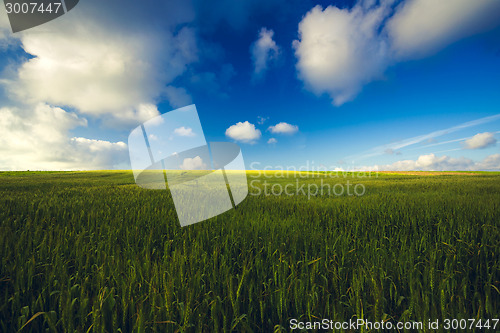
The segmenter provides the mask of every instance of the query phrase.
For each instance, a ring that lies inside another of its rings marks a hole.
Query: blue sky
[[[70,12],[55,21],[12,35],[5,12],[0,13],[0,170],[93,169],[129,168],[127,142],[130,131],[154,116],[195,103],[207,141],[234,141],[240,145],[248,169],[254,161],[261,167],[305,166],[347,169],[413,170],[500,170],[500,112],[500,2],[492,0],[438,2],[427,0],[380,1],[191,1],[168,1],[159,6],[151,1],[88,1],[81,3]]]

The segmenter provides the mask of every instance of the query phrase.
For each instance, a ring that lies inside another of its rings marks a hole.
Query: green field
[[[362,318],[373,321],[424,321],[449,318],[493,319],[500,316],[500,173],[433,175],[400,175],[390,174],[361,178],[353,174],[335,178],[325,173],[302,178],[292,175],[270,178],[250,172],[248,180],[284,185],[299,180],[301,184],[364,184],[364,196],[320,194],[312,195],[251,195],[235,209],[204,222],[180,229],[169,191],[144,190],[135,185],[131,172],[4,172],[0,173],[0,332],[37,332],[41,331],[74,332],[151,332],[289,331],[291,318],[312,322],[326,318],[337,321]]]

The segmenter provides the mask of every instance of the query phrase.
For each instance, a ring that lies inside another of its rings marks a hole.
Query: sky
[[[64,15],[48,23],[12,34],[6,12],[0,9],[0,170],[66,170],[129,169],[128,137],[133,129],[152,118],[195,103],[206,142],[230,141],[240,145],[247,169],[272,169],[291,168],[341,170],[500,170],[500,0],[407,0],[311,1],[307,0],[171,1],[86,0]],[[181,136],[193,136],[192,129],[185,127],[176,129]]]

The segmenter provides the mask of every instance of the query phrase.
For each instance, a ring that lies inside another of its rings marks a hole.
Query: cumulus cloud
[[[299,40],[292,42],[298,60],[297,65],[298,75],[305,83],[307,88],[317,94],[328,93],[332,98],[335,105],[340,105],[353,99],[361,89],[362,85],[381,77],[388,61],[387,56],[387,45],[378,39],[378,30],[383,19],[387,16],[388,6],[380,6],[367,9],[358,4],[350,10],[330,6],[325,9],[318,5],[307,14],[299,24]]]
[[[207,165],[205,164],[200,156],[197,156],[193,158],[185,158],[182,163],[179,167],[183,170],[203,170],[207,168]]]
[[[153,104],[162,97],[166,97],[174,107],[190,104],[190,98],[182,88],[164,87],[185,72],[188,65],[197,61],[198,55],[196,35],[194,29],[185,26],[179,29],[174,26],[170,26],[157,29],[151,24],[142,24],[148,19],[139,4],[134,10],[132,3],[116,3],[118,8],[123,5],[124,9],[119,9],[114,18],[102,20],[101,14],[95,12],[99,9],[102,11],[113,4],[93,2],[93,6],[78,7],[78,11],[72,12],[71,19],[61,18],[39,27],[13,35],[18,38],[24,50],[33,57],[16,68],[13,75],[5,80],[7,90],[12,98],[29,103],[45,102],[54,105],[71,107],[82,113],[89,114],[96,117],[117,118],[123,123],[135,124],[148,120],[139,109],[142,104]],[[137,14],[138,18],[132,22],[127,18],[128,10]]]
[[[280,50],[277,44],[273,39],[274,31],[262,28],[259,33],[259,37],[255,43],[251,47],[251,54],[253,62],[254,68],[254,77],[260,77],[267,69],[270,62],[276,59],[279,55]]]
[[[236,124],[229,127],[225,132],[226,136],[235,140],[247,143],[253,143],[261,137],[261,131],[255,127],[255,125],[247,121],[243,122],[239,122]]]
[[[481,149],[489,147],[495,145],[497,141],[494,136],[494,133],[486,132],[484,133],[479,133],[468,139],[464,141],[464,148],[469,149]]]
[[[394,171],[478,171],[482,170],[487,171],[496,171],[500,170],[500,154],[490,155],[481,161],[477,162],[464,157],[456,158],[450,157],[446,155],[441,156],[437,156],[434,154],[420,155],[417,160],[402,160],[386,165],[378,165],[371,167],[364,167],[360,169],[369,170]]]
[[[271,126],[267,129],[272,133],[277,134],[292,134],[297,133],[299,129],[297,125],[292,125],[285,122],[281,122],[273,126]]]
[[[74,113],[68,112],[60,108],[41,103],[31,109],[9,108],[5,107],[0,109],[0,166],[1,170],[71,170],[94,169],[106,169],[124,166],[127,160],[127,145],[122,142],[112,142],[100,140],[95,140],[79,137],[69,137],[69,131],[74,128],[87,125],[87,121]]]
[[[193,128],[187,127],[187,128],[183,126],[178,128],[177,127],[174,131],[174,135],[175,134],[180,136],[191,137],[195,136],[195,134],[192,129]]]
[[[297,63],[298,77],[303,80],[307,89],[319,95],[325,93],[330,94],[334,105],[338,106],[353,99],[361,90],[365,84],[382,78],[387,67],[398,62],[428,55],[441,49],[460,38],[489,29],[500,24],[500,2],[489,0],[470,1],[466,0],[435,1],[431,0],[407,0],[394,7],[394,1],[385,0],[377,2],[360,0],[350,9],[341,9],[331,5],[324,9],[318,5],[308,12],[299,24],[299,39],[293,42]]]
[[[161,94],[162,84],[168,78],[162,78],[156,68],[160,64],[145,52],[152,47],[146,44],[155,42],[148,36],[129,36],[120,38],[113,34],[106,34],[92,24],[86,24],[84,29],[72,28],[72,33],[49,33],[45,34],[33,33],[25,33],[21,38],[24,49],[34,57],[20,67],[18,71],[18,77],[11,82],[9,89],[17,98],[31,102],[44,101],[56,105],[65,105],[77,108],[80,112],[98,115],[109,114],[119,118],[126,116],[137,116],[139,122],[145,121],[138,112],[128,111],[135,110],[143,103],[152,103]],[[168,74],[174,77],[181,74],[184,68],[183,54],[178,54],[179,60],[171,59],[180,64]],[[185,99],[185,92],[167,90],[167,96],[177,107],[179,97]],[[177,37],[170,36],[167,45],[175,45]],[[101,35],[101,39],[93,39],[94,35]],[[124,115],[123,109],[130,114]],[[175,96],[179,93],[183,93],[180,97]]]
[[[413,0],[404,2],[396,8],[396,12],[388,21],[386,27],[392,48],[397,58],[417,58],[439,50],[457,40],[493,27],[497,24],[500,16],[500,2],[492,0],[477,0],[473,1],[467,0],[437,1],[431,0]]]
[[[277,139],[273,138],[271,138],[266,142],[269,144],[276,144],[278,142]]]
[[[129,108],[121,110],[119,115],[111,113],[107,114],[100,115],[100,118],[103,124],[107,127],[119,129],[123,128],[127,128],[127,129],[140,123],[160,115],[156,105],[148,103],[142,103],[134,108]]]
[[[69,14],[35,28],[12,34],[4,11],[0,11],[0,48],[15,47],[15,51],[24,50],[30,57],[10,59],[1,74],[0,84],[8,98],[3,104],[11,106],[0,110],[0,142],[2,154],[0,158],[0,169],[92,169],[127,168],[128,161],[126,143],[71,136],[71,130],[88,125],[84,117],[89,117],[101,124],[118,129],[129,129],[158,115],[157,102],[167,100],[173,108],[191,104],[191,98],[185,88],[172,86],[173,82],[188,71],[189,67],[199,61],[198,38],[196,30],[187,23],[194,21],[194,12],[189,3],[175,0],[161,3],[110,0],[106,1],[90,0]],[[166,14],[161,16],[155,14],[159,9]]]

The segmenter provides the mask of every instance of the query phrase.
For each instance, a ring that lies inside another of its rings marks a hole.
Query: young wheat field
[[[294,174],[268,178],[257,172],[248,172],[248,182],[253,181],[249,196],[234,209],[206,221],[183,228],[179,226],[170,191],[141,189],[135,183],[130,171],[99,171],[95,172],[0,172],[0,332],[7,332],[150,332],[154,331],[177,332],[266,332],[290,330],[290,320],[313,321],[325,318],[337,321],[362,318],[373,321],[423,321],[450,318],[500,318],[500,173],[400,174],[382,174],[364,177],[354,174],[333,176],[325,172],[301,178]],[[300,184],[323,186],[338,184],[364,184],[364,195],[335,195],[327,191],[304,195],[294,190],[297,178]],[[264,181],[270,184],[294,184],[293,195],[264,192]]]

